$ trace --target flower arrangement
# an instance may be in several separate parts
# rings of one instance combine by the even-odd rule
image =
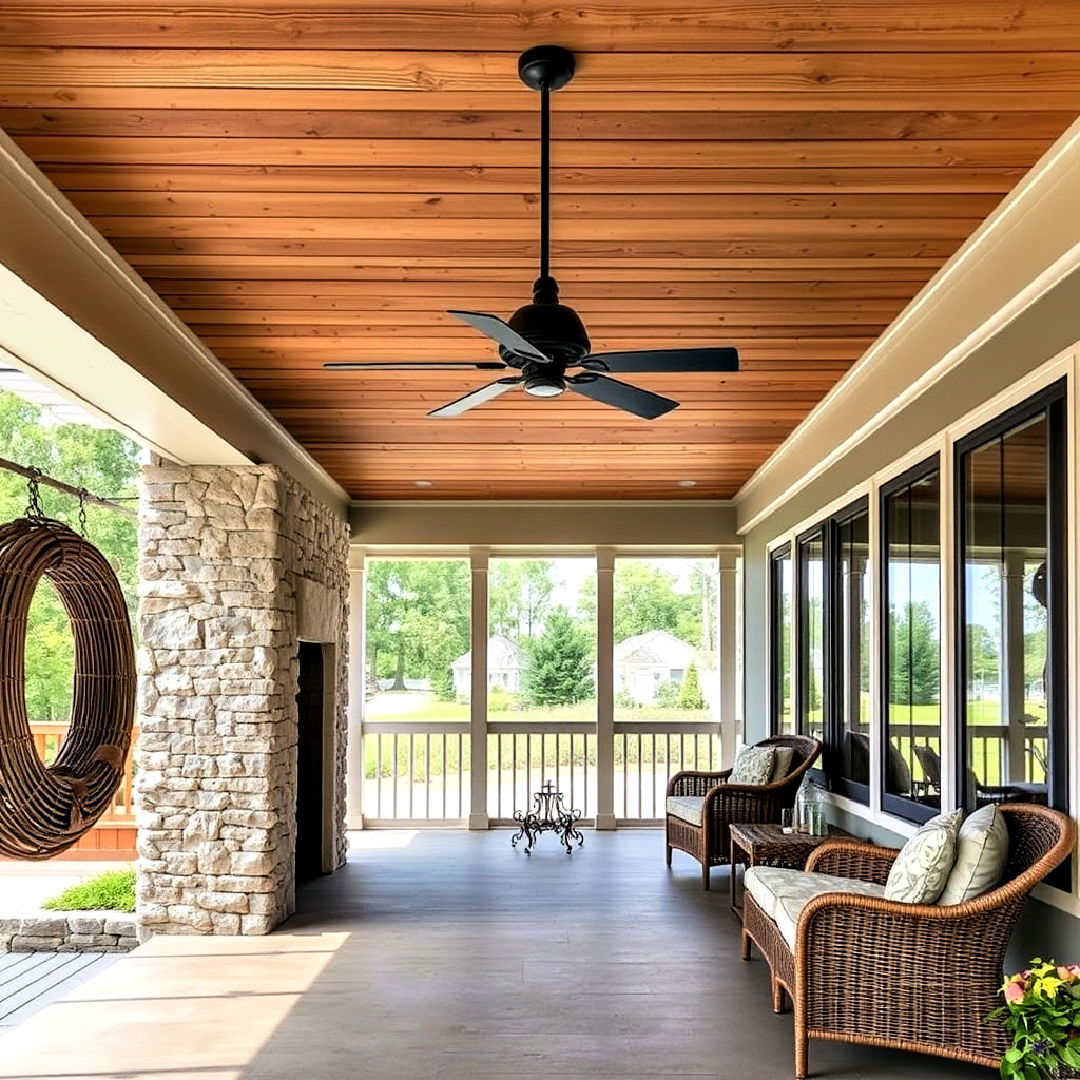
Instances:
[[[1058,965],[1054,961],[1035,958],[1028,969],[1006,977],[1000,991],[1006,1003],[989,1013],[989,1019],[1000,1021],[1013,1038],[1012,1046],[1003,1057],[1000,1068],[1003,1080],[1055,1080],[1060,1076],[1080,1076],[1080,1050],[1080,964]]]

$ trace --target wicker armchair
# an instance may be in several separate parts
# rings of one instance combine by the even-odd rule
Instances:
[[[1009,1043],[1001,1027],[983,1022],[988,1011],[996,1005],[1007,943],[1029,891],[1069,855],[1075,840],[1075,824],[1063,814],[1037,805],[1010,804],[999,807],[1009,826],[1010,848],[1004,884],[975,899],[955,906],[915,905],[844,893],[817,895],[803,909],[796,925],[794,950],[750,894],[746,894],[742,937],[743,959],[749,959],[751,941],[762,951],[771,969],[774,1012],[784,1012],[786,990],[794,1004],[796,1078],[807,1077],[809,1039],[826,1039],[911,1050],[996,1068]],[[897,851],[866,844],[835,841],[821,845],[808,861],[807,870],[884,884]]]
[[[818,739],[801,736],[776,736],[760,741],[757,746],[789,746],[795,749],[789,774],[775,783],[755,786],[726,784],[731,769],[718,772],[682,771],[674,775],[668,783],[667,796],[703,796],[701,825],[695,825],[670,813],[666,814],[666,862],[671,865],[673,848],[678,848],[695,858],[701,865],[703,889],[709,890],[711,867],[728,863],[730,850],[730,823],[780,823],[782,809],[792,807],[804,775],[821,753],[822,745]]]

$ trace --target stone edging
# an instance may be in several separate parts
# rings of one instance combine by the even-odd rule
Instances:
[[[134,914],[113,911],[97,910],[93,911],[65,912],[39,911],[15,917],[0,918],[0,953],[13,952],[127,952],[137,946]]]

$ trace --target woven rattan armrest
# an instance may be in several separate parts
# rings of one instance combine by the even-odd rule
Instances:
[[[670,779],[667,789],[667,796],[706,796],[713,789],[730,775],[731,769],[720,771],[708,771],[686,770],[678,772]]]
[[[899,850],[864,843],[836,840],[821,844],[809,857],[806,867],[807,871],[834,875],[877,884],[884,884]]]

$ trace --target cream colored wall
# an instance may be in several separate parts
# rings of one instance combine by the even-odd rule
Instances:
[[[602,546],[668,549],[681,547],[710,549],[741,543],[735,531],[735,511],[729,503],[698,501],[650,503],[558,502],[483,503],[446,501],[425,503],[389,502],[355,503],[351,510],[352,543],[375,548],[549,547]]]

